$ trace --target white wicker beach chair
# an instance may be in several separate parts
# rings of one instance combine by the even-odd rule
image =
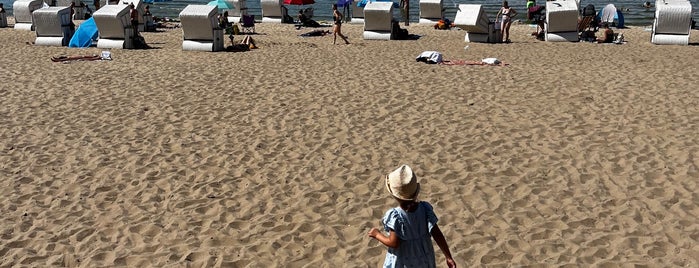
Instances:
[[[40,0],[16,0],[13,5],[13,9],[15,21],[14,29],[29,30],[34,31],[34,25],[32,19],[32,12],[43,7],[44,3]]]
[[[369,2],[364,8],[364,25],[363,38],[366,40],[391,40],[392,36],[393,2]]]
[[[420,10],[419,19],[419,23],[435,23],[442,19],[444,10],[443,7],[443,0],[419,0],[419,12]]]
[[[214,6],[204,5],[189,5],[180,12],[179,16],[183,32],[183,42],[182,46],[183,50],[206,51],[220,51],[224,49],[223,29],[220,29],[217,20],[218,8]]]
[[[691,2],[684,0],[658,0],[655,5],[656,9],[651,36],[651,41],[653,44],[668,45],[688,45],[691,31],[692,9]]]
[[[546,13],[545,36],[545,41],[556,42],[575,42],[579,41],[578,24],[578,16],[579,12],[577,6],[577,2],[574,0],[555,0],[555,1],[546,1]]]
[[[78,0],[56,0],[55,3],[57,7],[67,7],[71,5],[71,3],[75,2],[74,14],[72,19],[75,20],[83,20],[86,12],[85,8],[84,7],[86,6],[81,6],[82,1]]]
[[[502,42],[502,37],[499,29],[499,25],[497,25],[489,19],[483,6],[479,4],[460,4],[458,8],[454,21],[454,26],[466,31],[465,38],[465,42],[496,43]]]
[[[35,41],[35,45],[52,46],[67,46],[74,33],[74,26],[72,23],[70,7],[62,6],[64,7],[47,7],[36,10],[32,13],[36,33],[37,37]]]
[[[288,8],[284,7],[281,0],[260,0],[260,4],[262,11],[262,22],[266,22],[281,23],[284,17],[288,15]]]
[[[228,9],[229,15],[228,20],[231,22],[238,22],[242,19],[242,15],[246,15],[248,14],[248,10],[246,2],[246,0],[227,0],[233,5],[233,9],[229,10]]]
[[[116,48],[131,49],[135,48],[134,43],[134,32],[130,22],[129,10],[129,6],[125,5],[107,5],[94,12],[93,17],[99,32],[99,39],[97,43],[97,48]]]
[[[141,0],[121,0],[115,5],[120,5],[118,6],[124,5],[128,6],[129,4],[133,3],[135,8],[138,12],[138,31],[145,31],[146,25],[145,27],[146,21],[145,17],[144,19],[145,10],[145,6],[146,4]],[[106,5],[109,5],[108,1]]]
[[[364,7],[360,7],[354,2],[350,4],[351,14],[350,23],[355,24],[363,24],[364,22]]]

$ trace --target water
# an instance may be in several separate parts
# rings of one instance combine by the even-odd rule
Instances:
[[[651,25],[654,17],[655,8],[647,9],[641,6],[647,0],[623,0],[615,1],[593,0],[581,0],[581,7],[590,4],[595,5],[597,11],[603,8],[606,4],[613,3],[618,9],[622,10],[625,20],[625,25],[630,26],[646,26]],[[205,4],[211,0],[174,0],[169,2],[157,2],[150,5],[152,14],[157,17],[164,17],[177,18],[180,11],[188,4]],[[458,4],[483,4],[490,18],[493,19],[500,7],[502,2],[499,0],[482,0],[478,1],[464,0],[444,0],[444,6],[446,10],[446,17],[453,20]],[[332,17],[331,5],[337,0],[316,0],[315,5],[308,5],[303,7],[314,7],[314,19],[320,21],[331,21]],[[248,0],[246,4],[248,8],[248,13],[256,16],[258,20],[261,18],[261,10],[259,0]],[[526,17],[525,0],[519,0],[517,1],[510,1],[510,5],[521,14],[515,19],[523,19]],[[410,11],[411,22],[417,21],[419,14],[419,0],[410,0],[411,13]],[[0,0],[4,5],[9,15],[12,15],[12,4],[15,0]],[[699,0],[690,0],[693,7],[693,18],[697,17],[697,7],[699,7]],[[302,6],[289,6],[289,15],[294,16]],[[92,0],[84,0],[83,2],[92,6]],[[400,18],[400,12],[396,10],[396,18]],[[543,0],[538,0],[537,3],[543,4]],[[103,6],[106,0],[101,0]]]

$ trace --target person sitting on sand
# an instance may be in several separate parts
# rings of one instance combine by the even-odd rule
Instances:
[[[444,18],[444,17],[438,21],[434,26],[434,29],[445,30],[451,29],[454,25],[448,18]]]
[[[250,49],[257,49],[257,47],[254,41],[251,36],[247,35],[246,35],[241,42],[241,44],[243,44],[248,45]]]
[[[608,23],[604,23],[603,26],[602,36],[598,38],[597,37],[597,42],[600,43],[612,43],[614,40],[614,31],[609,28],[609,24]]]
[[[307,17],[303,11],[304,10],[299,10],[298,19],[299,24],[298,25],[297,29],[300,29],[301,26],[306,27],[320,27],[320,24],[314,20]]]
[[[225,11],[221,14],[219,14],[218,19],[219,27],[222,29],[226,29],[231,26],[231,24],[228,19],[228,11]]]
[[[226,46],[226,51],[231,52],[241,52],[248,51],[252,49],[256,49],[257,47],[253,39],[248,35],[246,35],[242,41],[238,44],[233,44],[227,47]],[[232,37],[231,39],[231,43],[233,41]]]

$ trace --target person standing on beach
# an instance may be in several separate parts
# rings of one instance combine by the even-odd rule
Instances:
[[[400,206],[389,209],[384,215],[382,221],[384,230],[388,236],[374,227],[368,232],[368,236],[377,240],[388,247],[383,267],[436,267],[435,256],[431,238],[433,238],[445,256],[448,268],[456,268],[456,264],[451,255],[448,245],[444,236],[437,224],[438,219],[434,212],[431,204],[425,201],[417,201],[420,188],[417,178],[410,167],[403,165],[386,176],[385,183],[388,191]]]
[[[401,10],[402,15],[404,19],[405,26],[409,26],[409,0],[401,0],[399,6]]]
[[[517,12],[509,6],[508,1],[503,1],[502,8],[497,12],[496,19],[501,17],[501,33],[503,37],[503,42],[507,43],[511,42],[509,38],[509,30],[512,22],[512,18],[516,16]]]
[[[347,37],[342,34],[341,29],[342,22],[343,18],[343,15],[339,12],[337,8],[337,4],[333,4],[332,6],[333,12],[333,21],[334,19],[333,33],[334,35],[333,44],[336,44],[336,40],[338,35],[344,40],[346,44],[349,44],[349,40],[348,42]]]
[[[130,20],[132,28],[133,28],[134,36],[137,36],[138,34],[138,12],[133,3],[133,2],[129,4],[130,10]]]

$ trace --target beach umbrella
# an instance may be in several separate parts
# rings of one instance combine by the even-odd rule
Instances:
[[[313,4],[316,2],[313,0],[284,0],[283,3],[283,4],[288,5],[308,5]]]
[[[215,6],[219,8],[217,9],[221,9],[223,10],[227,9],[231,10],[235,8],[233,6],[230,2],[222,0],[214,0],[207,3],[207,5],[211,6]]]

